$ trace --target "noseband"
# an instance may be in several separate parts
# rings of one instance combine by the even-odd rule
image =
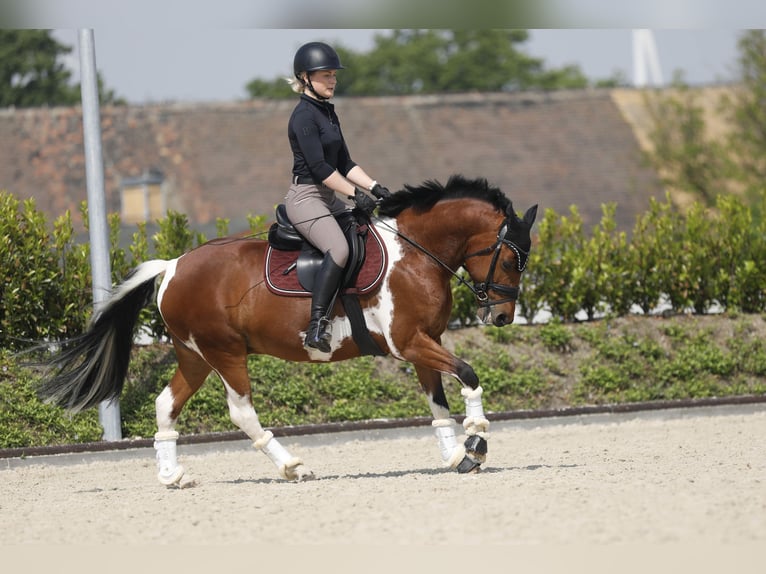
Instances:
[[[505,245],[514,251],[516,255],[516,268],[521,273],[525,269],[529,253],[507,238],[508,224],[507,219],[501,226],[497,234],[497,238],[494,244],[484,249],[466,256],[465,260],[473,257],[492,254],[492,257],[486,279],[482,282],[476,282],[471,286],[464,282],[474,294],[480,308],[489,308],[493,306],[518,300],[520,288],[492,282],[502,246]],[[490,301],[488,294],[491,289],[507,297]]]

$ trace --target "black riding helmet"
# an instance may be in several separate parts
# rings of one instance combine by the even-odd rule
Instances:
[[[300,78],[300,72],[311,72],[319,70],[336,70],[344,68],[337,53],[332,47],[325,43],[321,42],[310,42],[300,47],[296,53],[294,59],[294,72],[296,77]]]

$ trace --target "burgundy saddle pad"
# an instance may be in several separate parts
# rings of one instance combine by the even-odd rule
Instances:
[[[273,293],[286,296],[311,296],[310,292],[305,290],[300,284],[295,264],[302,250],[287,251],[276,249],[270,244],[267,249],[264,270],[266,284]],[[383,279],[385,270],[387,266],[387,253],[381,237],[374,226],[368,225],[365,240],[365,259],[353,285],[348,286],[341,292],[349,294],[363,294],[373,291]]]

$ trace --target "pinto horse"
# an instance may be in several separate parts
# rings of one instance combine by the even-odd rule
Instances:
[[[269,242],[262,239],[239,237],[226,241],[212,240],[172,260],[152,260],[140,264],[96,311],[85,333],[64,343],[60,352],[50,361],[51,370],[37,390],[42,399],[76,412],[119,397],[125,379],[138,313],[155,297],[175,350],[179,367],[156,401],[157,432],[155,442],[159,481],[166,486],[184,487],[194,483],[177,461],[175,424],[185,403],[199,388],[213,370],[224,384],[231,419],[275,465],[281,478],[298,481],[314,477],[300,459],[292,456],[260,422],[251,399],[251,386],[246,359],[249,354],[266,354],[290,361],[341,361],[362,355],[350,333],[348,317],[341,302],[334,304],[330,353],[303,348],[304,329],[308,322],[310,299],[277,295],[264,284],[264,262]],[[431,180],[418,187],[407,186],[381,202],[373,224],[384,242],[387,255],[383,279],[375,289],[358,297],[369,333],[383,354],[412,363],[429,403],[443,466],[462,472],[477,471],[486,458],[489,422],[483,411],[481,386],[474,370],[439,344],[452,312],[450,280],[462,266],[475,284],[466,283],[475,293],[485,323],[503,326],[513,322],[520,281],[531,246],[530,232],[538,209],[533,205],[520,219],[508,198],[485,180],[452,176],[445,186]],[[465,404],[464,441],[459,444],[442,383],[442,373],[459,380]]]

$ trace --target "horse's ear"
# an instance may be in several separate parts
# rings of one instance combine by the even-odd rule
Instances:
[[[512,201],[509,200],[509,202],[506,209],[506,214],[507,218],[512,219],[516,219],[516,214],[514,210]]]
[[[535,205],[529,208],[526,212],[522,220],[531,227],[535,220],[537,212],[538,206],[536,203]]]

